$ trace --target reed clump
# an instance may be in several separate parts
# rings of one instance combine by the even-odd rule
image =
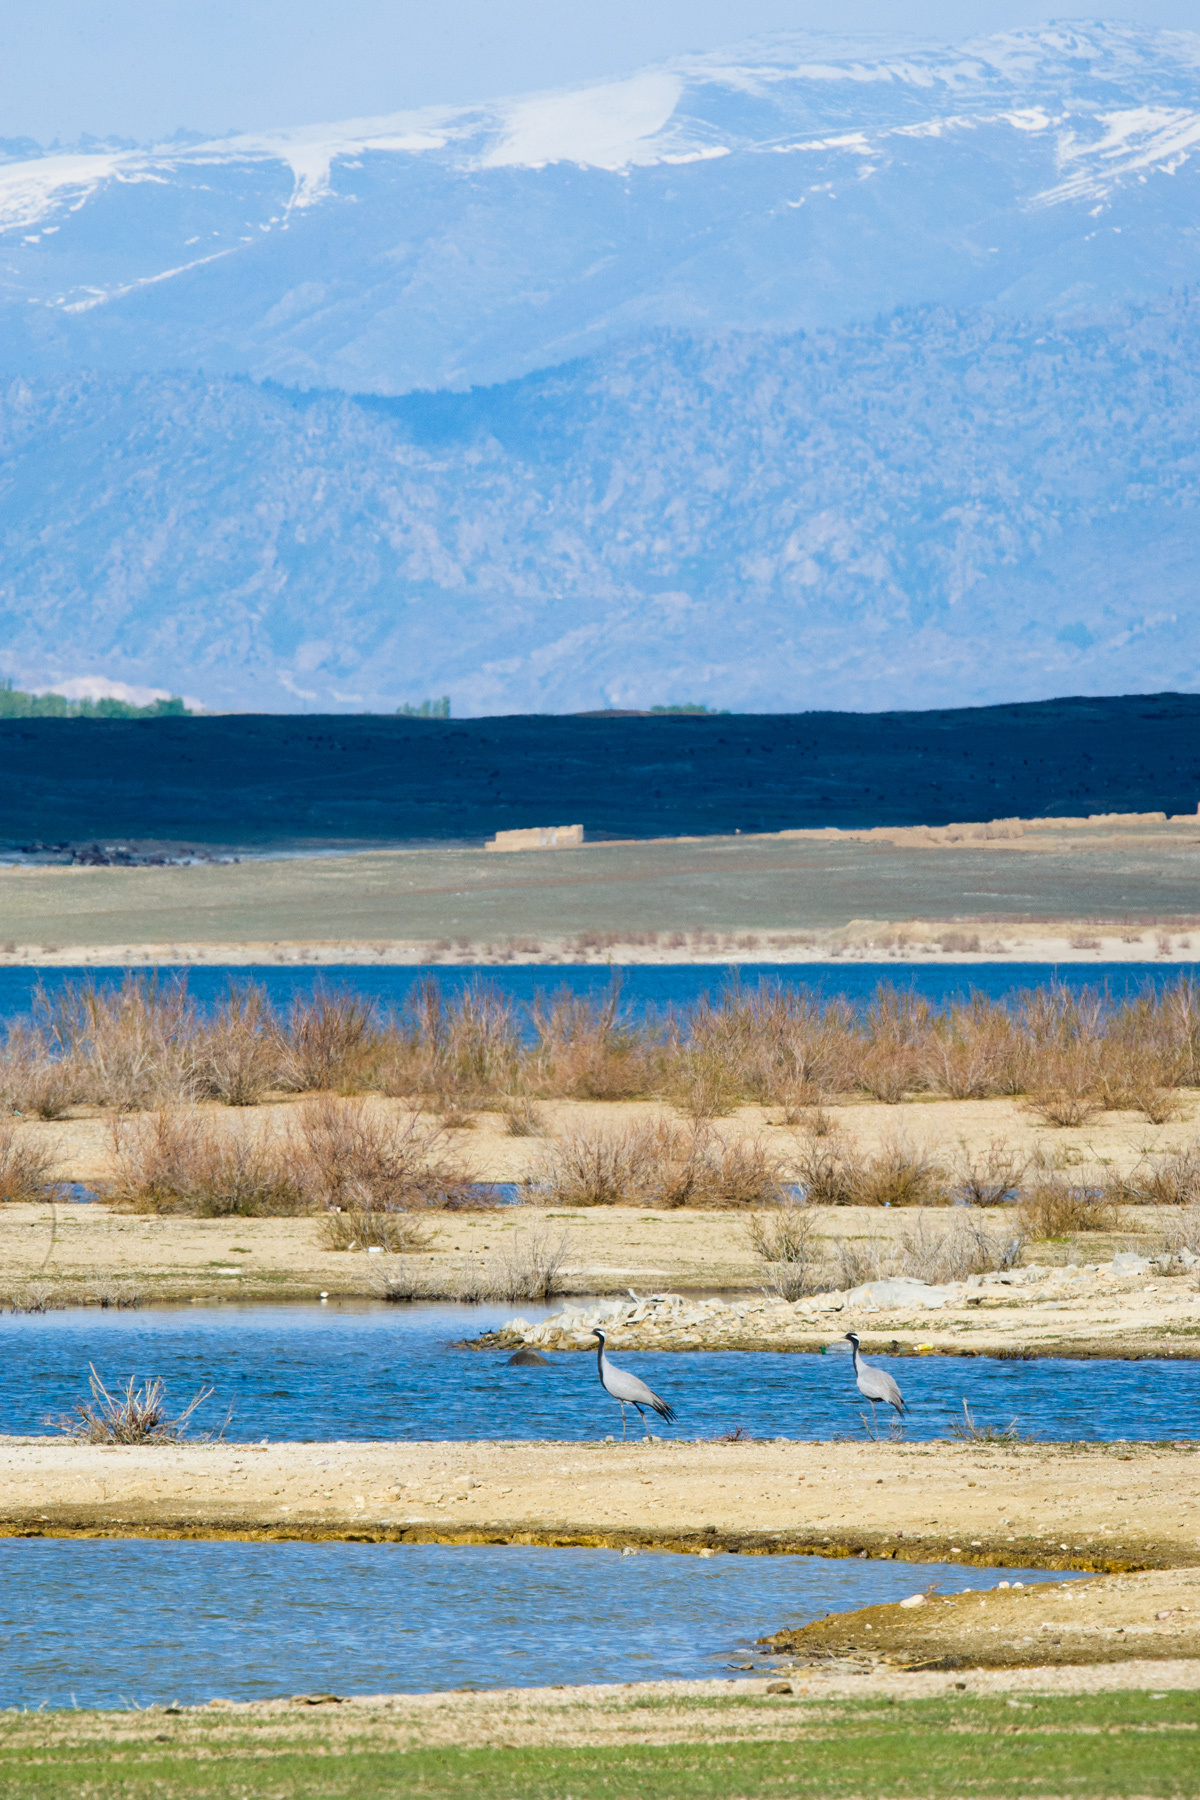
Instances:
[[[325,1248],[337,1252],[380,1250],[395,1255],[428,1251],[433,1245],[434,1237],[419,1221],[408,1214],[382,1210],[377,1211],[359,1209],[346,1211],[336,1210],[325,1212],[320,1223],[320,1240]]]
[[[45,1423],[61,1433],[85,1443],[115,1445],[161,1445],[181,1442],[186,1436],[193,1414],[214,1391],[210,1388],[202,1389],[180,1413],[172,1415],[167,1411],[165,1382],[159,1377],[138,1386],[131,1375],[124,1389],[114,1394],[108,1391],[93,1365],[89,1363],[91,1399],[78,1402],[70,1414],[46,1417]]]

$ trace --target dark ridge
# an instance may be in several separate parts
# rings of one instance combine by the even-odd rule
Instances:
[[[638,837],[765,831],[794,827],[937,823],[1112,811],[1194,812],[1200,799],[1200,695],[1075,698],[983,708],[873,714],[819,713],[707,716],[517,716],[441,721],[372,716],[245,715],[137,720],[0,720],[0,842],[130,838],[254,848],[301,842],[352,843],[478,839],[513,826],[582,822],[591,837]]]

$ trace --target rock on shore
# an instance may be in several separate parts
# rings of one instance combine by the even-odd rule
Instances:
[[[515,1316],[489,1340],[499,1347],[531,1346],[541,1350],[590,1350],[596,1346],[592,1328],[602,1325],[612,1346],[666,1351],[802,1347],[829,1336],[841,1337],[849,1322],[878,1318],[893,1330],[913,1315],[959,1313],[974,1323],[986,1308],[1051,1306],[1110,1299],[1143,1291],[1146,1278],[1160,1272],[1157,1260],[1122,1252],[1104,1264],[1046,1266],[1034,1264],[936,1286],[903,1276],[877,1280],[849,1289],[825,1291],[791,1302],[771,1296],[703,1299],[667,1292],[582,1306],[568,1304],[558,1313],[537,1323]],[[1200,1259],[1185,1251],[1175,1261],[1200,1268]]]

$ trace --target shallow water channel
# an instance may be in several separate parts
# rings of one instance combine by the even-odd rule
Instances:
[[[1062,1580],[1046,1572],[796,1557],[693,1556],[529,1547],[71,1540],[0,1540],[0,1706],[92,1707],[257,1699],[303,1692],[372,1693],[725,1676],[767,1666],[752,1648],[755,1638],[787,1625],[937,1587],[947,1593],[1009,1581]]]
[[[599,1439],[621,1430],[619,1409],[600,1389],[592,1354],[556,1353],[546,1367],[509,1367],[506,1353],[453,1347],[511,1317],[515,1308],[346,1302],[321,1305],[193,1305],[124,1312],[78,1309],[36,1315],[0,1314],[0,1433],[37,1433],[87,1395],[89,1362],[108,1386],[162,1376],[171,1406],[181,1407],[203,1386],[214,1392],[192,1421],[195,1430],[224,1428],[231,1440]],[[1200,1362],[880,1356],[873,1359],[892,1370],[911,1408],[903,1430],[910,1441],[946,1437],[968,1403],[976,1424],[1008,1427],[1049,1440],[1162,1440],[1200,1437]],[[841,1354],[628,1352],[615,1359],[643,1376],[677,1410],[677,1425],[653,1424],[664,1437],[705,1438],[740,1428],[750,1436],[821,1439],[863,1436],[868,1407],[855,1390],[850,1360]],[[525,1305],[519,1310],[530,1319],[556,1309]]]

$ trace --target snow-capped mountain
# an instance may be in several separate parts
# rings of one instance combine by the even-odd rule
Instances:
[[[0,164],[1,367],[30,375],[83,366],[124,371],[187,367],[306,385],[385,393],[504,380],[652,328],[783,330],[838,325],[928,301],[1025,313],[1091,310],[1149,297],[1200,274],[1200,36],[1074,23],[947,48],[886,49],[778,39],[725,54],[689,58],[576,92],[146,149],[90,148]]]
[[[380,709],[448,692],[458,713],[695,701],[752,709],[928,705],[1200,685],[1200,303],[1187,292],[1200,270],[1200,36],[1072,23],[947,49],[787,39],[685,60],[569,94],[214,141],[13,155],[0,166],[0,672],[28,685],[103,680],[197,694],[212,707]]]

